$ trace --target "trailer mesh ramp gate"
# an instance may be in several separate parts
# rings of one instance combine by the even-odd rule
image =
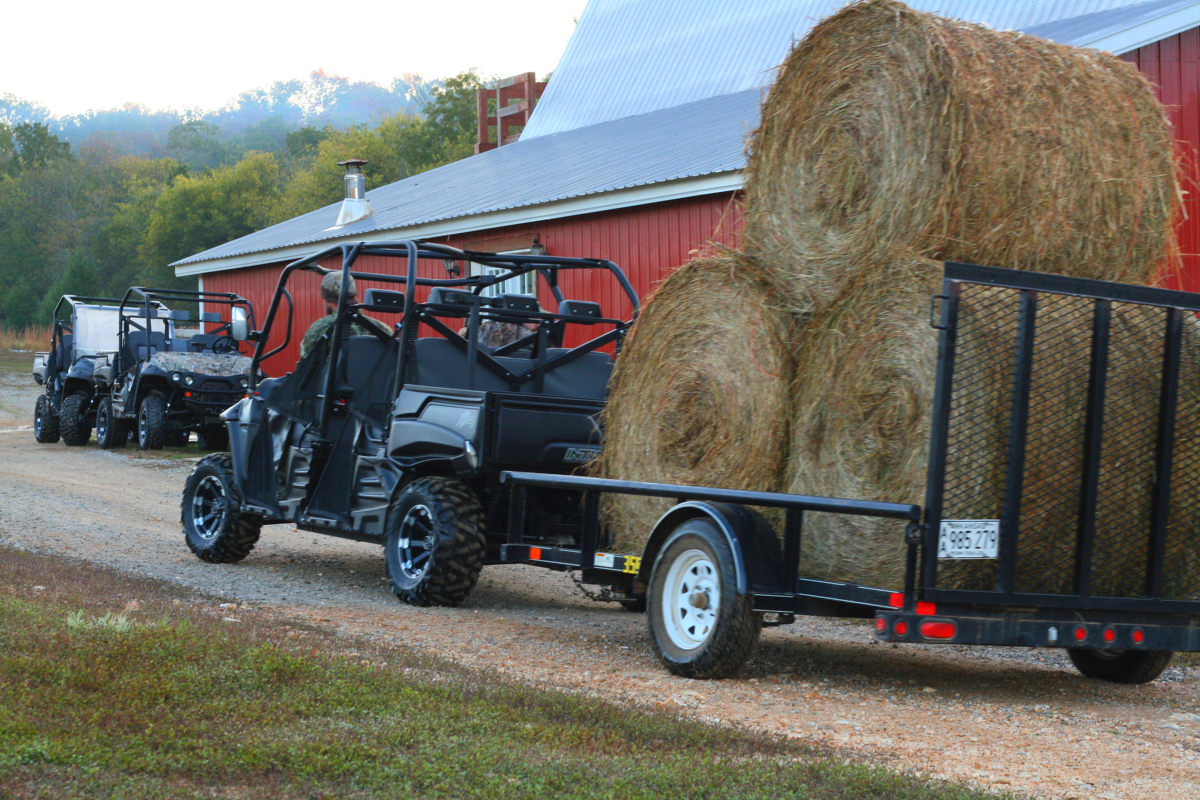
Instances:
[[[939,368],[932,438],[921,580],[927,601],[1200,614],[1200,330],[1198,297],[1187,293],[948,263],[943,292],[934,302],[935,326],[941,329]]]

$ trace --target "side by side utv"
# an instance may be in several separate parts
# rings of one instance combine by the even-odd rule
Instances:
[[[228,442],[226,429],[219,415],[245,394],[249,385],[250,358],[239,353],[239,342],[229,332],[239,322],[250,326],[254,318],[252,305],[238,294],[132,287],[121,301],[116,353],[108,363],[96,369],[94,378],[101,397],[96,412],[97,442],[104,448],[124,447],[132,429],[137,446],[146,451],[185,444],[193,430],[202,449],[225,450]],[[166,303],[201,303],[200,323],[210,328],[186,337],[174,336],[173,322],[190,320],[190,311],[165,311]],[[212,309],[228,309],[226,315]]]
[[[1064,648],[1084,676],[1140,684],[1157,678],[1176,651],[1200,651],[1200,584],[1189,559],[1167,558],[1200,544],[1200,521],[1178,512],[1181,499],[1198,490],[1200,454],[1190,429],[1176,428],[1181,386],[1200,382],[1200,345],[1193,333],[1200,295],[949,262],[930,317],[940,339],[925,506],[591,478],[574,472],[599,452],[607,379],[613,363],[604,347],[619,344],[637,312],[637,296],[619,268],[608,261],[464,252],[436,244],[402,241],[338,246],[293,263],[283,270],[262,331],[235,330],[256,343],[248,396],[225,412],[232,451],[201,460],[185,484],[181,511],[186,544],[202,560],[227,564],[248,556],[266,524],[291,523],[303,530],[382,544],[393,591],[407,603],[453,605],[465,600],[485,563],[519,563],[578,572],[629,606],[644,604],[655,649],[670,672],[699,679],[734,675],[752,652],[763,626],[792,623],[797,615],[871,618],[881,642]],[[897,545],[908,553],[903,587],[814,580],[800,570],[805,515],[813,512],[895,519]],[[402,286],[403,291],[369,290],[359,305],[342,293],[333,327],[287,377],[257,382],[257,365],[292,340],[291,280],[330,273],[319,262],[340,256],[342,276]],[[668,497],[677,503],[655,524],[641,553],[614,553],[600,510],[604,494]],[[1062,496],[1025,496],[1023,476],[1041,463],[1043,442],[1076,446],[1079,459],[1063,464]],[[1155,378],[1134,406],[1107,393],[1107,376],[1129,369],[1129,358],[1152,359]],[[560,287],[584,285],[596,297],[605,271],[623,291],[629,319],[605,318],[596,303],[566,300]],[[1122,330],[1117,311],[1161,322],[1142,356],[1109,344]],[[539,321],[537,334],[493,350],[476,341],[481,324]],[[1011,410],[1002,428],[963,412],[965,396],[984,391]],[[531,297],[498,293],[506,282],[536,274],[558,307],[544,312]],[[1050,551],[1022,531],[1046,518],[1046,503],[1057,504],[1058,547]],[[1151,438],[1138,457],[1114,463],[1105,456],[1104,441],[1131,435]],[[1000,331],[986,348],[958,340],[960,318]],[[1097,579],[1117,559],[1132,576],[1120,590],[1097,590]],[[404,276],[355,271],[356,260],[401,259]],[[400,316],[392,336],[353,321],[367,311]],[[1060,398],[1066,378],[1087,389],[1082,413]],[[575,326],[601,326],[601,332],[569,349],[560,345]],[[1030,583],[1030,567],[1059,572],[1054,582]],[[1077,312],[1038,317],[1039,299]],[[1005,359],[1011,369],[981,373],[979,359]],[[773,530],[761,508],[782,509],[782,530]],[[1007,445],[981,449],[973,441],[1000,433]],[[457,264],[479,264],[483,274],[457,278]],[[1135,547],[1114,552],[1114,531]],[[289,309],[282,334],[275,327],[283,302]],[[443,262],[451,278],[431,278]]]

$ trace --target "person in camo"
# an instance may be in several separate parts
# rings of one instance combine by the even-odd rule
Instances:
[[[301,342],[300,349],[301,359],[305,358],[321,339],[329,333],[336,320],[337,305],[341,288],[341,273],[333,272],[324,276],[320,289],[327,315],[315,321],[307,330]],[[372,333],[362,324],[356,321],[350,324],[347,332],[343,336],[369,335]],[[388,336],[392,336],[392,331],[387,324],[361,313],[360,318],[374,325]],[[347,289],[347,299],[350,304],[357,301],[357,290],[353,277],[350,277]]]

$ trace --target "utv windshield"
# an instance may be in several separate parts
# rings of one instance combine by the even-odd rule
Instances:
[[[74,310],[73,331],[76,356],[90,356],[116,352],[119,348],[118,340],[119,328],[119,309],[114,307],[92,306],[76,306]],[[168,338],[173,337],[173,322],[164,319]],[[125,311],[127,316],[137,313],[140,309],[130,308]]]

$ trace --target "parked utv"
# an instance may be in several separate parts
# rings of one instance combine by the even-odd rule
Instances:
[[[291,523],[304,530],[383,544],[394,593],[408,603],[452,605],[461,602],[474,586],[484,563],[500,562],[509,512],[500,472],[514,468],[567,475],[599,453],[601,413],[614,358],[602,348],[620,343],[632,320],[605,318],[598,303],[564,299],[559,276],[572,271],[567,285],[586,286],[608,275],[635,313],[638,299],[621,270],[610,261],[466,252],[441,245],[399,242],[335,247],[289,265],[283,271],[262,331],[248,334],[256,343],[249,395],[225,413],[232,453],[201,460],[185,485],[181,514],[188,545],[203,560],[224,563],[243,559],[255,545],[262,524]],[[335,322],[287,377],[257,383],[257,365],[293,341],[290,282],[299,276],[328,274],[320,260],[341,256],[343,278]],[[577,493],[546,494],[526,512],[540,522],[542,544],[549,547],[571,539],[579,524]],[[481,325],[539,323],[535,334],[494,349],[479,343]],[[367,274],[351,269],[359,257],[404,259],[403,275]],[[404,292],[370,289],[357,305],[348,301],[347,277],[402,285]],[[544,296],[557,302],[554,311],[543,311],[533,295],[504,292],[505,287],[531,289],[540,277]],[[390,316],[394,335],[360,319],[365,312]],[[425,275],[446,265],[451,278],[418,277],[419,261]],[[459,264],[475,265],[480,274],[456,278]],[[280,326],[280,300],[288,302],[288,321]],[[584,343],[563,348],[564,338]]]
[[[94,380],[96,371],[106,369],[117,351],[122,301],[118,299],[64,295],[55,307],[52,323],[52,337],[49,351],[35,353],[33,379],[46,388],[35,404],[34,431],[36,440],[41,443],[52,443],[62,439],[67,445],[78,446],[86,444],[97,421],[97,410],[108,393],[108,384]],[[156,313],[164,308],[156,301],[153,305]]]
[[[248,388],[251,359],[239,353],[239,342],[229,333],[236,324],[253,321],[253,310],[249,302],[237,294],[132,287],[121,301],[117,353],[110,363],[95,370],[94,377],[98,392],[104,391],[96,412],[97,441],[103,448],[124,447],[131,429],[141,450],[161,449],[165,445],[184,445],[195,430],[201,448],[221,450],[227,446],[227,435],[219,414],[243,396]],[[166,311],[164,303],[201,303],[200,322],[205,326],[216,326],[186,337],[175,337],[173,323],[191,318],[188,310]],[[208,309],[228,307],[227,315]]]

